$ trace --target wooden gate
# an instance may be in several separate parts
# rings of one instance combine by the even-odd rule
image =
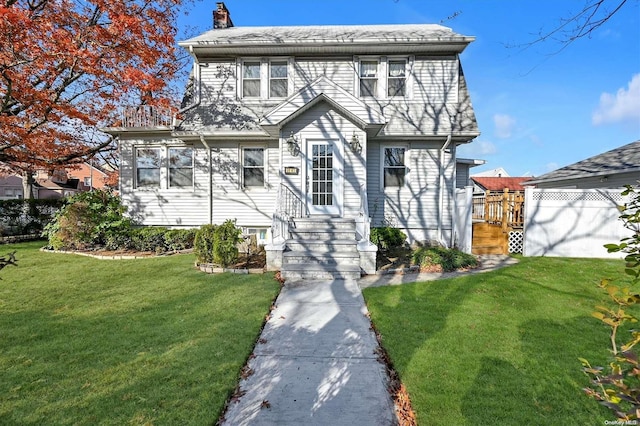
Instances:
[[[511,192],[507,188],[502,192],[493,192],[487,191],[484,195],[474,198],[472,215],[473,219],[472,254],[508,254],[508,246],[509,232],[515,229],[522,229],[524,222],[524,194],[519,191]]]

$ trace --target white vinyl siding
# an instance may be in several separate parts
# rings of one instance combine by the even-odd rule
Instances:
[[[294,81],[294,91],[301,89],[314,81],[321,76],[325,76],[339,86],[351,93],[354,94],[354,66],[352,57],[347,57],[341,58],[295,58],[294,68],[295,72]]]
[[[176,142],[170,139],[164,140],[121,140],[120,145],[121,162],[120,173],[120,192],[124,203],[128,208],[127,214],[145,225],[193,227],[209,223],[209,214],[208,191],[209,186],[208,157],[207,150],[201,145],[193,146],[193,186],[188,188],[168,188],[166,183],[159,187],[136,189],[134,185],[137,176],[136,163],[136,154],[141,149],[151,149],[165,150]],[[165,164],[161,167],[162,182],[168,182]],[[147,146],[152,144],[156,146]]]
[[[278,187],[278,175],[279,153],[277,141],[271,141],[267,144],[259,145],[264,148],[264,166],[265,182],[264,189],[256,187],[245,188],[242,183],[243,178],[242,155],[243,148],[251,148],[258,147],[258,145],[248,145],[230,141],[217,141],[211,144],[213,149],[212,153],[213,223],[223,223],[226,219],[235,218],[238,226],[257,227],[271,227]]]

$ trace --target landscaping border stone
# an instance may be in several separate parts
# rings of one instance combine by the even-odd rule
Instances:
[[[262,274],[266,272],[265,269],[267,268],[225,268],[216,266],[212,264],[200,264],[196,262],[194,266],[200,270],[200,271],[211,274],[228,272],[238,274]]]
[[[177,251],[167,252],[159,254],[152,253],[143,255],[128,255],[124,254],[104,255],[97,254],[89,252],[78,251],[56,250],[47,249],[43,247],[39,250],[43,252],[66,254],[73,254],[81,256],[89,257],[101,260],[121,260],[142,259],[146,259],[165,256],[177,254],[181,254],[192,253],[192,249],[181,250]]]

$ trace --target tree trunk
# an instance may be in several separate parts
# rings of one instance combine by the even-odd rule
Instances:
[[[35,180],[31,171],[24,171],[22,174],[23,194],[23,198],[31,200],[35,198],[33,191]]]

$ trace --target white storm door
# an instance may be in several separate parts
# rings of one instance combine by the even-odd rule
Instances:
[[[336,216],[340,216],[342,212],[342,159],[341,154],[335,141],[326,140],[328,141],[309,141],[307,149],[307,207],[310,215],[317,215],[324,214]]]

